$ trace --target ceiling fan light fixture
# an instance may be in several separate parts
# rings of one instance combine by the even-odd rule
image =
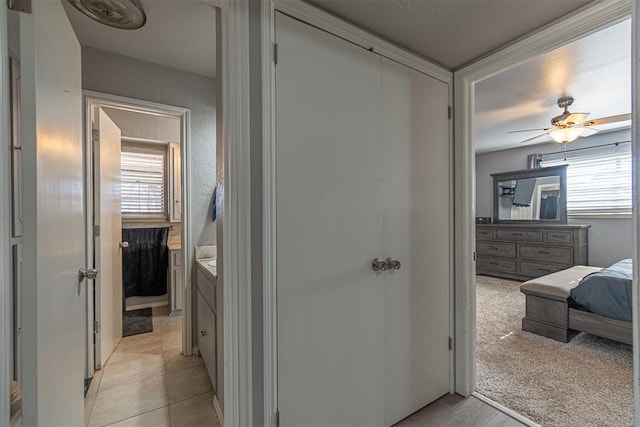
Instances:
[[[566,143],[575,141],[576,139],[584,133],[585,129],[581,127],[568,127],[564,128],[560,128],[552,130],[548,133],[556,142],[561,143]]]

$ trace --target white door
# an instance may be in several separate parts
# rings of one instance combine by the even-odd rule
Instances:
[[[383,371],[384,359],[383,275],[372,272],[371,259],[382,256],[382,148],[380,142],[380,57],[277,12],[276,23],[279,58],[276,73],[277,246],[278,366],[278,397],[281,426],[378,426],[383,424]]]
[[[382,132],[384,144],[384,256],[401,261],[401,269],[385,274],[385,380],[384,393],[385,425],[391,425],[423,407],[449,391],[450,354],[448,347],[450,305],[452,218],[451,196],[453,189],[451,174],[451,154],[447,113],[448,101],[448,85],[435,79],[387,59],[382,60]]]
[[[94,190],[94,225],[99,226],[99,232],[94,241],[95,255],[95,266],[98,271],[98,275],[95,281],[95,316],[99,323],[96,335],[95,365],[97,369],[104,365],[122,337],[123,298],[122,281],[122,251],[120,245],[122,238],[121,195],[121,131],[105,112],[96,106],[93,116]]]
[[[81,49],[61,4],[57,1],[32,1],[32,14],[20,13],[21,109],[21,130],[23,173],[23,313],[23,426],[83,426],[84,333],[85,329],[83,290],[87,283],[78,281],[78,269],[85,266],[85,222],[83,170],[81,65]]]

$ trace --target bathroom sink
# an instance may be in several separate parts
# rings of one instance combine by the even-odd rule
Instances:
[[[214,259],[210,261],[207,264],[208,266],[213,267],[217,267],[217,259]]]

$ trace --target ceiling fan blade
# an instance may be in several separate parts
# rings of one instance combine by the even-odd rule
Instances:
[[[587,137],[595,134],[598,133],[598,130],[590,127],[581,127],[583,130],[582,135],[581,133],[580,137]]]
[[[511,131],[506,132],[509,133],[518,133],[522,132],[539,131],[547,131],[552,129],[554,128],[536,128],[534,129],[519,130]]]
[[[547,133],[543,133],[525,140],[520,142],[521,143],[525,143],[536,139],[545,136],[547,136]]]
[[[605,117],[597,119],[590,120],[582,124],[586,126],[591,126],[607,124],[611,123],[627,121],[631,120],[631,113],[627,114],[623,114],[614,116]]]
[[[575,124],[579,124],[585,121],[590,114],[591,113],[572,113],[564,119],[564,123],[567,124],[571,123]]]

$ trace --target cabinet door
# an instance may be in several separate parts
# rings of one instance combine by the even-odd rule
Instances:
[[[200,292],[197,292],[197,300],[196,304],[197,310],[197,339],[198,349],[204,361],[206,362],[208,354],[208,350],[206,346],[206,342],[204,334],[206,333],[206,321],[204,316],[206,304]]]
[[[173,294],[172,299],[172,305],[173,303],[172,311],[181,311],[182,305],[182,296],[183,292],[182,277],[182,266],[178,266],[173,269],[173,280],[172,290]]]
[[[208,360],[211,364],[207,366],[207,370],[209,374],[210,379],[215,391],[218,392],[217,381],[217,374],[216,363],[217,365],[216,357],[217,353],[216,324],[216,314],[209,310],[207,313],[207,320],[208,330],[212,332],[207,335],[208,341],[207,345],[210,350],[211,354]]]

